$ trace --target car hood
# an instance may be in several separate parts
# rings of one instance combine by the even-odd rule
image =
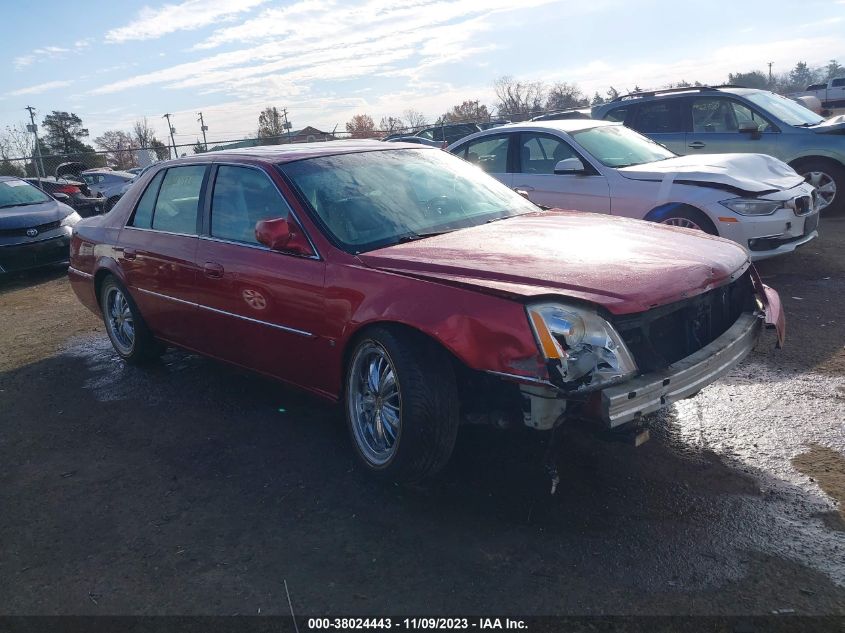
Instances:
[[[745,251],[735,243],[699,232],[635,220],[578,212],[554,210],[521,216],[360,254],[359,259],[369,267],[435,281],[465,286],[522,300],[551,295],[563,296],[600,305],[615,314],[636,313],[696,295],[736,278],[749,266]]]
[[[801,184],[805,180],[785,163],[773,157],[762,154],[737,154],[710,154],[681,156],[660,161],[617,169],[620,174],[628,179],[661,181],[668,177],[674,182],[732,190],[740,194],[748,194],[757,195],[790,189]]]
[[[845,134],[845,115],[839,115],[830,118],[815,126],[807,128],[818,134],[836,134],[840,135]]]
[[[0,230],[10,230],[28,228],[61,220],[72,213],[74,209],[53,200],[38,204],[0,209]]]

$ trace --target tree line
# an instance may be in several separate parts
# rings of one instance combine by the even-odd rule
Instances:
[[[610,85],[604,93],[595,92],[591,98],[576,83],[560,82],[549,84],[542,81],[517,79],[511,76],[502,76],[493,82],[494,103],[487,105],[476,100],[466,100],[454,106],[431,122],[412,109],[403,115],[382,117],[378,126],[369,114],[355,114],[346,124],[346,129],[351,138],[377,138],[396,133],[412,134],[429,125],[465,122],[488,122],[495,118],[522,121],[542,113],[601,105],[620,96],[620,91]],[[729,84],[769,90],[781,94],[803,91],[811,84],[825,82],[829,79],[845,74],[845,67],[831,59],[827,65],[812,68],[805,61],[799,61],[790,71],[769,74],[761,69],[730,73],[725,81]],[[682,79],[659,88],[680,88],[706,85],[698,81],[690,82]],[[642,91],[636,84],[631,92]],[[409,118],[408,113],[414,113],[414,119]]]

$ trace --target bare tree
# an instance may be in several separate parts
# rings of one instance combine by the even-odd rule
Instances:
[[[145,117],[136,121],[133,127],[132,135],[138,146],[142,148],[149,148],[153,146],[153,143],[156,139],[154,132],[150,126],[147,118]]]
[[[543,82],[537,81],[529,82],[517,80],[510,76],[504,76],[494,81],[494,90],[498,100],[496,107],[500,115],[518,119],[528,118],[533,113],[541,111],[546,99],[546,88]]]
[[[346,124],[346,128],[352,138],[373,138],[379,136],[375,129],[375,123],[371,116],[367,114],[356,114]]]
[[[382,118],[379,124],[379,130],[390,134],[404,129],[405,125],[401,118],[397,117],[390,116]]]
[[[134,151],[138,146],[130,133],[125,132],[118,130],[108,130],[98,137],[94,139],[95,144],[101,149],[107,152],[106,156],[107,164],[115,169],[124,170],[137,166]]]
[[[403,112],[403,117],[410,132],[416,132],[428,125],[427,117],[417,110],[412,109],[408,109]]]
[[[546,103],[546,109],[551,110],[562,110],[572,108],[582,107],[588,105],[589,101],[577,85],[564,82],[560,82],[553,85],[549,91]]]
[[[0,135],[0,150],[9,158],[19,158],[31,156],[34,150],[34,139],[32,133],[27,130],[26,123],[19,122],[11,126],[6,126],[4,130]]]

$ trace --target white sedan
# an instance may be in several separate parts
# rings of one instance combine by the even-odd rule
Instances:
[[[719,154],[680,156],[619,123],[586,119],[573,119],[507,125],[470,135],[451,145],[447,150],[474,163],[508,186],[524,192],[537,205],[618,215],[699,230],[736,241],[747,249],[753,261],[789,252],[817,237],[818,213],[816,192],[790,166],[775,158],[760,154]]]

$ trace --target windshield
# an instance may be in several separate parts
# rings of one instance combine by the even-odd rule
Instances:
[[[788,125],[797,126],[808,126],[820,124],[824,119],[807,108],[789,99],[770,92],[761,91],[743,95],[751,102],[775,116]]]
[[[22,180],[15,179],[0,181],[0,209],[37,204],[49,201],[51,198],[37,188]]]
[[[456,230],[538,210],[536,206],[472,165],[443,151],[420,149],[401,149],[319,157],[280,165],[279,169],[293,184],[332,239],[349,252],[358,253],[434,234]]]
[[[623,167],[653,162],[675,157],[676,155],[664,147],[640,134],[622,125],[615,125],[599,126],[570,133],[574,139],[589,153],[607,167]]]

